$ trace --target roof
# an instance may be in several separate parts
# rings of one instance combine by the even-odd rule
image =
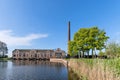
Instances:
[[[38,51],[55,51],[51,49],[16,49],[12,51],[14,51],[18,50],[19,51],[35,51],[33,50]]]

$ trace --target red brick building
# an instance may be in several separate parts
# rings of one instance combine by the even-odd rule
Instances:
[[[47,59],[54,58],[64,58],[66,54],[65,55],[65,51],[64,51],[59,48],[55,50],[47,49],[15,49],[12,53],[12,58],[15,60],[32,60],[30,59],[34,60],[32,59],[37,60]]]

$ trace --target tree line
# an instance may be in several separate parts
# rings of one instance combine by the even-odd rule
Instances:
[[[110,41],[106,47],[106,52],[103,54],[105,54],[110,58],[116,58],[120,57],[120,44],[115,42],[116,41],[111,41],[111,43]]]
[[[110,38],[107,36],[106,37],[106,32],[103,30],[102,30],[95,26],[96,27],[86,28],[80,28],[74,35],[74,36],[73,40],[69,41],[68,44],[68,52],[70,56],[74,56],[76,55],[84,57],[84,56],[86,52],[89,57],[89,53],[91,50],[92,54],[92,57],[94,57],[96,50],[102,51],[101,50],[106,48],[106,44],[105,46],[106,41]]]
[[[1,41],[0,42],[0,58],[8,57],[7,56],[6,54],[8,53],[8,51],[7,44]]]

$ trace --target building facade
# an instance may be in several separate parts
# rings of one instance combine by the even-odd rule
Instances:
[[[59,48],[55,50],[45,49],[15,49],[12,53],[12,58],[15,60],[34,60],[32,59],[37,60],[41,60],[48,59],[49,60],[51,58],[64,58],[65,56],[65,51],[64,51]]]

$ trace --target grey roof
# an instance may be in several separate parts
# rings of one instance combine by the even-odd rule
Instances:
[[[33,50],[38,51],[55,51],[51,49],[15,49],[14,51],[18,50],[21,51],[35,51]]]

